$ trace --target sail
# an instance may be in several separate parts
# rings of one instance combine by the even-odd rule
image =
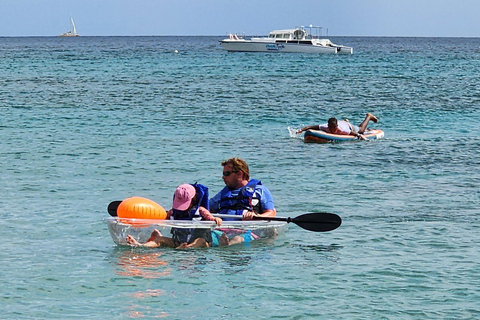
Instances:
[[[77,32],[73,18],[71,17],[72,30],[64,33],[58,36],[65,37],[78,37],[80,36]]]
[[[72,33],[73,35],[77,35],[77,33],[75,25],[72,17],[71,16],[72,29]]]

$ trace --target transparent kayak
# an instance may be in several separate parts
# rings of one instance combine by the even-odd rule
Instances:
[[[131,219],[115,217],[109,217],[105,219],[111,236],[114,242],[118,245],[130,245],[125,241],[128,235],[132,236],[138,241],[142,243],[147,241],[154,229],[159,230],[164,236],[171,237],[171,228],[194,229],[209,229],[218,233],[226,233],[230,238],[236,235],[243,235],[249,231],[252,236],[252,240],[256,240],[272,238],[283,232],[285,230],[287,222],[283,221],[223,221],[221,227],[217,227],[214,221],[205,221],[165,220]]]

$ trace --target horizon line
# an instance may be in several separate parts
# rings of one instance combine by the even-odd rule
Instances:
[[[61,37],[58,35],[0,35],[0,38],[73,38],[78,39],[78,38],[101,37],[224,37],[227,35],[81,35],[77,37]],[[408,36],[404,35],[400,36],[396,35],[335,35],[329,35],[321,38],[334,37],[346,37],[369,38],[480,38],[480,36],[416,36],[410,35]],[[257,36],[259,35],[246,35],[246,37]]]

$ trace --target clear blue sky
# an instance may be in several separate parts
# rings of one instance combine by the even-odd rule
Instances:
[[[0,36],[54,36],[70,30],[70,16],[74,18],[78,33],[85,36],[136,35],[224,35],[230,32],[244,33],[248,35],[265,35],[271,30],[311,24],[328,27],[329,36],[401,36],[480,37],[480,0],[283,0],[88,0],[0,0]]]

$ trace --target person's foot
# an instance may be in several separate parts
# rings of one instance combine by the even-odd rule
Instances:
[[[175,249],[186,249],[191,248],[187,245],[189,244],[185,242],[181,244]]]
[[[141,245],[137,240],[130,235],[127,235],[126,240],[126,242],[132,245],[138,246]]]
[[[229,239],[227,235],[225,234],[227,233],[222,233],[222,234],[219,239],[219,246],[228,246],[229,244]]]
[[[162,237],[162,235],[159,230],[155,229],[154,230],[151,235],[149,239],[148,238],[147,242],[154,241],[156,240],[156,238],[161,237]]]
[[[369,117],[369,119],[375,123],[377,123],[378,120],[377,117],[370,113],[367,113],[367,117]]]

